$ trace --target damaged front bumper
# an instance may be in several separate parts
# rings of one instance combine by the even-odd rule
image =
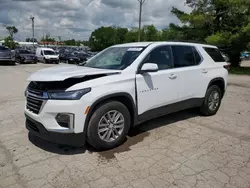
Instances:
[[[40,138],[54,143],[72,146],[79,147],[84,145],[85,143],[85,134],[83,133],[77,133],[79,134],[73,133],[67,133],[51,132],[46,129],[42,124],[38,122],[26,115],[26,127],[32,135],[36,136]]]

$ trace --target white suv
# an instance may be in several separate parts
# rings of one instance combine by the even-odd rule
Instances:
[[[227,85],[228,66],[218,49],[214,46],[190,43],[170,42],[142,42],[117,45],[106,49],[89,60],[82,66],[67,65],[63,66],[57,66],[39,71],[31,75],[28,79],[30,83],[25,92],[27,100],[25,111],[26,117],[26,126],[30,133],[47,140],[62,144],[77,146],[82,146],[86,141],[97,149],[102,150],[114,148],[123,142],[130,128],[150,119],[188,108],[199,107],[202,114],[207,116],[216,114],[218,110]]]

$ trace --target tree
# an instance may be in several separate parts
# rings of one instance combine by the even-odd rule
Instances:
[[[67,40],[63,41],[65,45],[70,46],[80,46],[81,44],[81,42],[79,41],[74,40],[76,39],[70,39],[72,40]]]
[[[155,26],[153,25],[146,25],[148,26],[144,26],[143,29],[143,35],[142,33],[144,41],[158,41],[159,39],[159,33]]]
[[[7,26],[6,29],[7,29],[9,33],[9,35],[13,41],[15,39],[13,38],[15,33],[16,34],[18,31],[18,29],[14,26]]]
[[[18,31],[18,29],[14,26],[7,26],[6,29],[8,30],[9,34],[9,36],[4,39],[4,45],[12,49],[16,48],[17,44],[16,42],[15,44],[14,37],[14,33],[15,35]]]
[[[138,40],[138,35],[139,31],[138,28],[134,28],[130,29],[126,34],[125,37],[125,41],[128,42],[137,42]]]
[[[41,42],[56,42],[56,40],[54,38],[50,37],[50,34],[46,34],[44,38],[43,36],[41,39]]]
[[[240,57],[240,52],[246,50],[250,40],[250,26],[249,22],[250,16],[250,1],[240,0],[189,0],[188,5],[192,7],[193,9],[191,13],[186,13],[182,11],[175,8],[172,9],[172,13],[181,21],[183,25],[179,28],[179,32],[183,37],[183,39],[190,40],[194,40],[200,42],[205,42],[211,44],[216,45],[229,56],[230,61],[232,66],[239,67]]]
[[[26,42],[33,42],[33,38],[26,38]],[[34,42],[37,42],[37,40],[38,39],[34,38]]]
[[[5,38],[4,41],[4,45],[11,49],[15,49],[18,45],[18,43],[17,43],[9,36]]]
[[[126,40],[126,36],[128,32],[128,29],[124,28],[108,27],[101,27],[92,32],[92,33],[89,39],[89,47],[94,51],[100,51],[106,48],[115,44],[122,43],[124,43]]]
[[[126,34],[128,33],[128,29],[126,28],[116,28],[116,34],[117,32],[116,36],[117,38],[116,39],[116,43],[120,44],[125,42],[126,40]]]

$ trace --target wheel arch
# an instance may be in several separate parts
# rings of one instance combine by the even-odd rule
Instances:
[[[133,126],[137,121],[137,108],[135,103],[131,95],[127,93],[123,92],[119,92],[121,93],[116,93],[104,96],[94,102],[91,106],[88,113],[87,114],[84,125],[84,132],[86,133],[90,119],[93,113],[97,107],[106,102],[109,101],[113,100],[114,101],[118,101],[124,104],[128,109],[130,113],[131,117],[131,126]]]
[[[221,90],[222,94],[223,97],[224,95],[226,87],[225,82],[225,81],[222,77],[218,77],[213,79],[209,82],[207,89],[211,86],[213,85],[217,85]]]

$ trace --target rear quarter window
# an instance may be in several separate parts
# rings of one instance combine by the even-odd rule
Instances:
[[[220,51],[218,50],[220,49],[215,48],[203,47],[203,48],[215,62],[225,62],[225,60],[222,55]]]

